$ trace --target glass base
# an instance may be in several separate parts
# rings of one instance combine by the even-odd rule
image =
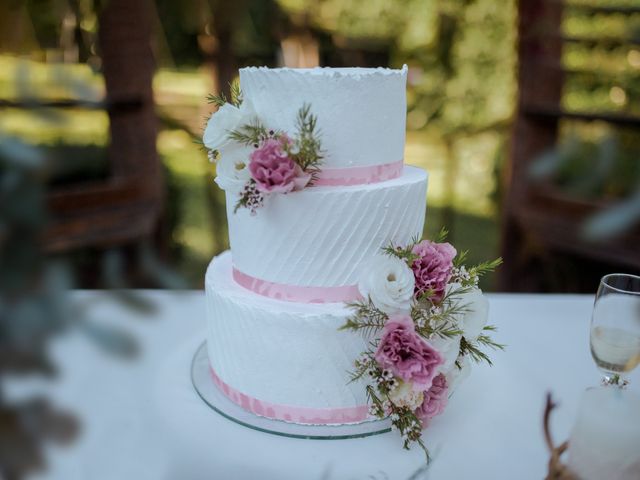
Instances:
[[[210,408],[227,419],[249,428],[266,433],[294,438],[326,440],[333,440],[359,438],[391,432],[391,424],[390,419],[366,421],[358,424],[340,425],[303,425],[265,418],[253,414],[245,410],[227,398],[214,383],[211,377],[206,342],[204,342],[196,351],[192,361],[191,370],[191,379],[197,393]]]
[[[601,382],[603,386],[615,386],[619,388],[626,388],[629,383],[629,381],[618,374],[610,373],[606,373],[603,377]]]

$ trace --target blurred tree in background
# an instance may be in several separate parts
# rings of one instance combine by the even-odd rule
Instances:
[[[222,194],[210,184],[213,173],[192,141],[198,139],[207,112],[204,97],[208,92],[223,89],[244,65],[337,66],[409,66],[407,161],[427,168],[431,171],[429,232],[436,232],[444,222],[448,224],[456,241],[463,241],[470,226],[475,231],[480,224],[485,234],[463,248],[472,247],[479,257],[497,253],[497,233],[494,164],[502,151],[514,95],[514,2],[498,5],[489,0],[446,2],[427,0],[369,1],[241,0],[234,2],[215,0],[155,1],[154,49],[160,68],[154,86],[162,127],[157,144],[168,172],[170,237],[174,255],[193,284],[201,284],[203,268],[210,257],[228,246]],[[103,92],[96,32],[98,1],[32,0],[7,4],[5,8],[13,26],[0,35],[0,50],[47,62],[47,67],[32,63],[27,84],[37,96],[52,97],[67,93],[56,86],[60,72],[95,99]],[[13,110],[3,126],[27,141],[65,150],[67,179],[84,177],[101,163],[81,161],[89,155],[98,160],[107,139],[101,112],[65,112],[70,127],[55,133],[50,126],[35,131],[25,113]],[[0,96],[12,98],[19,62],[4,56],[5,67],[0,74]],[[86,132],[80,136],[74,133],[82,125]]]
[[[211,256],[228,247],[223,194],[211,184],[212,170],[196,143],[211,107],[205,104],[206,93],[226,88],[240,67],[248,65],[287,66],[409,66],[406,161],[430,170],[427,233],[435,233],[446,223],[454,241],[480,258],[495,256],[498,252],[501,172],[505,159],[516,94],[516,1],[462,0],[451,2],[432,0],[188,0],[158,0],[153,3],[154,51],[159,68],[154,81],[154,92],[161,125],[157,145],[165,167],[168,197],[167,216],[171,255],[193,286],[201,285],[204,269]],[[70,82],[88,98],[97,99],[104,93],[97,33],[97,11],[106,0],[8,0],[0,9],[0,98],[12,99],[26,83],[33,95],[52,98],[71,94],[62,86]],[[565,122],[562,127],[561,148],[540,167],[538,173],[584,194],[626,196],[635,190],[635,164],[623,158],[633,158],[636,147],[633,132],[617,131],[601,124],[581,125]],[[575,43],[568,44],[562,57],[565,66],[575,71],[564,86],[563,106],[576,110],[600,109],[633,113],[638,108],[640,49],[610,41],[589,50]],[[102,174],[101,159],[108,137],[105,117],[101,112],[64,111],[67,128],[57,129],[15,109],[5,109],[0,128],[31,144],[43,146],[65,160],[61,182]],[[566,8],[563,28],[566,34],[610,38],[638,34],[638,14],[604,16],[590,11]],[[588,152],[606,152],[610,145],[620,154],[608,176],[585,180],[594,170]],[[15,82],[25,63],[16,59],[16,55],[38,61],[29,65],[29,78]],[[613,0],[605,0],[598,5],[619,4]]]

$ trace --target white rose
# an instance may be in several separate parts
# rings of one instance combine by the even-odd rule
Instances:
[[[240,144],[234,144],[225,148],[216,162],[216,176],[215,181],[221,189],[234,193],[239,193],[250,179],[251,177],[249,169],[249,156],[253,149]]]
[[[390,400],[398,407],[407,407],[414,411],[416,409],[423,404],[424,397],[423,392],[414,390],[412,382],[405,382],[401,380],[397,380],[399,383],[394,389],[390,391],[389,396]]]
[[[458,387],[460,383],[467,379],[470,374],[471,370],[471,361],[467,355],[459,358],[458,362],[461,368],[459,368],[454,364],[450,370],[445,374],[450,394]]]
[[[370,265],[358,284],[359,291],[365,298],[370,297],[375,307],[388,314],[392,314],[409,311],[414,292],[415,281],[413,272],[405,262],[395,257],[380,254],[373,258]]]
[[[453,302],[463,308],[466,312],[458,316],[459,327],[463,332],[463,336],[470,341],[475,341],[482,332],[488,321],[489,307],[488,301],[479,288],[474,287],[465,293],[454,295],[451,297]],[[452,284],[447,287],[448,293],[452,293],[461,288],[461,284]]]
[[[462,296],[462,303],[467,311],[463,316],[461,325],[464,337],[470,341],[475,341],[482,332],[488,321],[489,308],[489,304],[486,298],[478,288],[474,288],[470,291]]]
[[[445,338],[435,335],[429,339],[429,343],[440,353],[443,358],[443,363],[440,367],[440,372],[445,373],[449,371],[453,367],[455,362],[458,357],[460,350],[460,342],[461,336],[457,336],[449,338]]]
[[[229,132],[234,130],[247,123],[251,122],[252,118],[255,114],[251,102],[245,99],[239,108],[230,103],[226,103],[215,112],[208,121],[203,136],[203,142],[208,149],[213,150],[221,150],[231,141],[229,138]]]

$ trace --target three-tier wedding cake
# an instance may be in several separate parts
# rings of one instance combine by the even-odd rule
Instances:
[[[227,216],[231,249],[212,260],[206,275],[208,353],[213,381],[230,400],[260,416],[302,424],[348,424],[388,416],[401,434],[406,448],[411,441],[422,445],[421,429],[443,411],[451,391],[469,369],[469,360],[489,361],[482,347],[500,348],[487,335],[494,327],[486,326],[488,306],[478,286],[478,278],[500,262],[490,262],[466,269],[464,256],[442,238],[437,241],[421,240],[426,208],[427,172],[404,164],[407,69],[359,68],[270,69],[241,68],[239,85],[232,85],[231,99],[219,94],[209,99],[219,107],[205,128],[204,142],[216,167],[216,183],[226,191]]]
[[[368,415],[364,388],[349,382],[348,370],[367,344],[362,334],[338,331],[350,313],[343,303],[358,299],[357,283],[364,263],[390,242],[405,244],[422,234],[428,174],[420,169],[403,165],[406,107],[405,91],[407,68],[401,70],[352,68],[346,69],[286,69],[246,68],[239,71],[243,105],[251,105],[241,118],[250,123],[253,114],[272,130],[294,132],[297,111],[306,103],[317,118],[324,157],[315,185],[283,195],[271,195],[257,212],[235,208],[238,190],[227,188],[227,213],[231,250],[213,259],[205,276],[208,316],[208,350],[214,380],[232,400],[256,414],[301,423],[345,423],[361,421]],[[222,147],[218,153],[221,163],[226,155],[238,158],[242,169],[249,162],[241,147],[226,153]],[[213,136],[224,132],[225,125],[211,125]]]

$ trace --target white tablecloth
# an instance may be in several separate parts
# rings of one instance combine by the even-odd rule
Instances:
[[[155,313],[145,316],[112,301],[103,293],[78,293],[76,297],[93,302],[91,314],[96,320],[129,328],[142,344],[142,355],[134,363],[114,358],[98,350],[78,332],[61,338],[54,343],[51,353],[62,371],[59,381],[45,385],[36,380],[18,380],[9,384],[13,399],[44,389],[59,404],[75,411],[83,423],[82,435],[72,447],[49,449],[49,470],[37,478],[69,480],[80,479],[297,479],[408,479],[424,460],[418,448],[408,453],[400,448],[400,440],[394,432],[367,438],[347,440],[305,440],[286,438],[250,430],[225,419],[207,407],[192,388],[189,374],[190,362],[195,349],[204,339],[205,320],[204,299],[202,292],[153,292],[143,293],[157,305]],[[546,391],[552,391],[560,406],[553,418],[553,431],[558,443],[568,436],[580,396],[586,387],[597,384],[600,376],[590,357],[588,341],[592,296],[512,295],[490,295],[492,321],[500,328],[495,340],[508,345],[507,352],[494,354],[495,367],[476,366],[469,380],[458,389],[447,410],[425,433],[425,441],[432,446],[434,460],[424,479],[543,479],[548,457],[542,434],[542,413]],[[633,373],[631,389],[640,389],[640,373]]]

